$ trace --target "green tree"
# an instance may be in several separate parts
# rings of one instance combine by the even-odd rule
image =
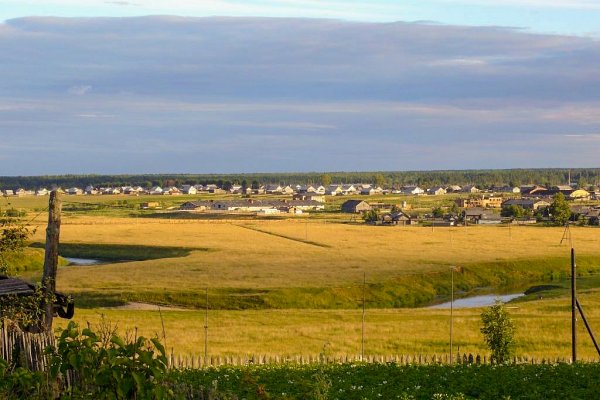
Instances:
[[[444,212],[442,208],[440,207],[435,207],[432,211],[433,216],[436,218],[442,218],[444,214]]]
[[[369,211],[365,211],[362,216],[363,220],[366,222],[374,222],[378,221],[379,217],[379,215],[377,211],[375,210],[371,210]]]
[[[555,224],[560,225],[565,225],[569,220],[571,216],[571,211],[568,203],[562,193],[557,193],[554,197],[552,204],[550,205],[549,212],[551,219]]]
[[[528,214],[527,212],[521,205],[512,205],[504,207],[503,208],[501,212],[501,216],[506,217],[510,217],[521,218],[527,215]]]
[[[502,364],[509,361],[514,349],[514,340],[515,326],[506,309],[502,302],[496,300],[496,303],[485,310],[481,315],[482,323],[481,332],[484,336],[484,340],[491,352],[491,359],[493,363]]]
[[[331,176],[328,174],[323,174],[321,177],[321,184],[326,187],[327,186],[328,186],[331,184],[332,180]]]
[[[386,184],[386,178],[381,174],[376,174],[373,178],[373,182],[376,186],[380,187],[384,187]]]

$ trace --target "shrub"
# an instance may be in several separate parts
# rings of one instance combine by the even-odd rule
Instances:
[[[502,302],[498,301],[496,303],[485,310],[481,315],[483,325],[481,331],[484,336],[484,340],[491,351],[491,358],[493,363],[503,364],[509,361],[513,350],[514,345],[513,341],[515,328],[512,320],[508,314]]]

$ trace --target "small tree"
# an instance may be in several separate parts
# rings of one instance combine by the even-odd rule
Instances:
[[[438,218],[439,218],[443,217],[444,213],[443,209],[440,207],[435,207],[434,209],[433,207],[432,213],[433,217]]]
[[[488,308],[481,314],[482,322],[481,332],[487,345],[491,352],[491,359],[493,363],[502,364],[508,362],[513,351],[514,343],[514,337],[515,329],[514,324],[502,302],[496,300],[496,303]]]
[[[370,211],[365,211],[362,216],[363,220],[366,222],[374,222],[378,221],[379,217],[379,215],[377,211],[375,210],[368,210]]]
[[[504,207],[503,207],[501,212],[501,216],[506,217],[510,217],[521,218],[528,215],[528,211],[523,208],[522,206],[518,205],[512,205]]]
[[[550,216],[553,222],[554,222],[558,225],[565,225],[569,220],[571,216],[571,213],[568,202],[567,202],[563,193],[557,193],[554,197],[553,201],[549,209]]]
[[[321,177],[321,181],[322,185],[326,187],[330,185],[332,181],[332,179],[330,175],[328,174],[323,174]]]

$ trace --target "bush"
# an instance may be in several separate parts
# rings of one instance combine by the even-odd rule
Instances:
[[[0,399],[16,398],[47,399],[51,398],[72,399],[92,398],[99,399],[158,399],[173,398],[173,393],[163,381],[163,377],[167,371],[167,359],[164,348],[158,339],[147,339],[143,337],[135,337],[128,341],[115,334],[116,330],[104,330],[97,334],[88,328],[81,330],[74,322],[70,322],[57,339],[56,347],[49,347],[46,351],[49,361],[48,373],[34,372],[24,368],[11,368],[7,362],[0,358]],[[71,386],[65,388],[68,375]]]

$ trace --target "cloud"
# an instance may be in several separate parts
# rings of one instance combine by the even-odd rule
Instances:
[[[127,1],[106,1],[103,3],[107,4],[121,6],[139,6],[140,4]]]
[[[549,154],[557,153],[587,165],[597,163],[593,152],[581,150],[590,144],[578,139],[563,147],[567,135],[600,132],[600,71],[600,41],[588,38],[553,35],[536,35],[512,29],[409,23],[361,23],[332,20],[248,18],[187,18],[158,16],[131,18],[22,18],[0,25],[0,52],[3,56],[3,79],[0,88],[0,137],[13,151],[0,153],[0,157],[31,156],[32,164],[8,163],[4,173],[96,172],[237,171],[478,168],[501,167],[548,166]],[[32,144],[43,142],[52,134],[63,164]],[[527,152],[516,150],[526,144]]]
[[[89,92],[92,88],[92,86],[88,85],[80,85],[76,86],[72,86],[68,89],[68,93],[73,95],[82,96]]]

